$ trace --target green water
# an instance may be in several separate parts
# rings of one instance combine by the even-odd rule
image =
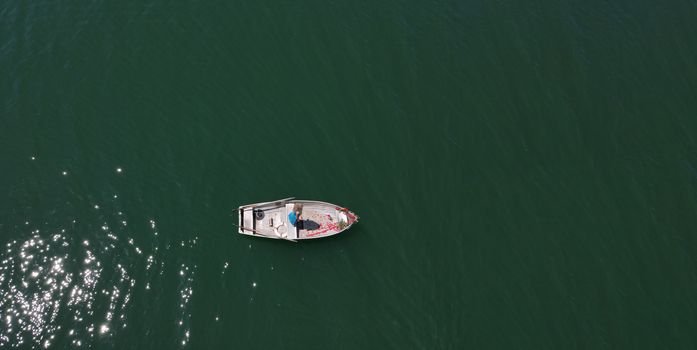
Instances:
[[[694,349],[697,345],[697,140],[697,5],[691,1],[538,1],[529,3],[461,1],[162,2],[6,0],[0,8],[0,348],[226,349],[484,349]],[[234,207],[291,196],[332,202],[357,212],[362,221],[337,237],[298,244],[236,235]]]

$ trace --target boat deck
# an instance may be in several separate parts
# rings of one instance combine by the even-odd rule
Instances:
[[[289,223],[288,214],[293,210],[295,202],[287,202],[279,206],[267,206],[254,208],[250,207],[240,210],[243,218],[241,225],[249,230],[239,231],[246,234],[266,236],[271,238],[288,239],[307,239],[325,237],[342,231],[348,221],[346,214],[331,204],[320,202],[313,202],[303,201],[302,206],[301,220],[294,226]],[[341,220],[345,223],[340,224]]]
[[[302,223],[299,225],[298,238],[302,239],[318,237],[340,231],[338,224],[339,220],[339,212],[334,208],[329,208],[325,205],[309,204],[305,204],[302,213]]]

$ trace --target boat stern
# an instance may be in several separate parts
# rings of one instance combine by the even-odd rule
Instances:
[[[238,233],[243,234],[252,234],[252,231],[243,230],[242,227],[246,228],[255,229],[255,222],[253,218],[253,208],[245,207],[239,207],[238,210]]]

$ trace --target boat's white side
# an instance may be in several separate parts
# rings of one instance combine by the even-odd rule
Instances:
[[[315,239],[334,235],[344,231],[352,226],[358,219],[357,215],[345,208],[326,202],[307,200],[296,200],[292,197],[281,200],[244,205],[238,208],[238,233],[253,236],[277,239],[294,240]],[[288,221],[288,215],[296,204],[302,204],[302,224],[298,225],[300,228],[293,225]]]

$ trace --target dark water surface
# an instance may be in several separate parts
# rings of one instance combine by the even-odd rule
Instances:
[[[532,2],[452,1],[165,1],[0,1],[0,348],[240,349],[516,349],[695,349],[697,340],[697,3],[693,1],[536,1]],[[232,210],[238,205],[292,196],[333,202],[359,213],[362,222],[338,237],[297,244],[236,235]]]

